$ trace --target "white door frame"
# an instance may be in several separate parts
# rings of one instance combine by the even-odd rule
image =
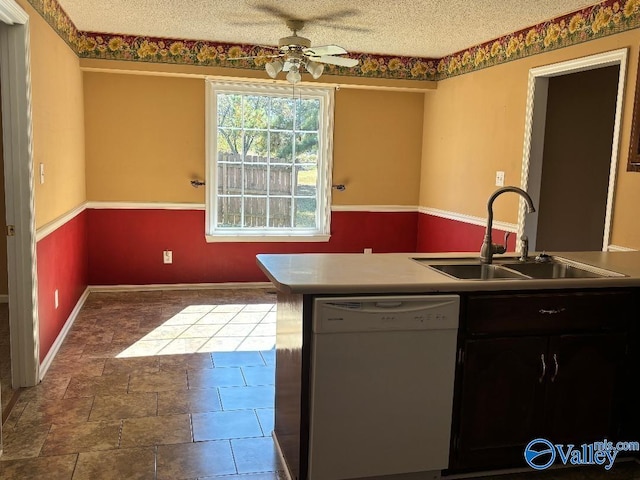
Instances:
[[[626,75],[628,48],[616,50],[531,69],[529,73],[525,121],[522,173],[521,180],[522,186],[531,196],[535,205],[539,205],[547,100],[549,78],[599,68],[616,65],[620,66],[613,135],[609,181],[602,250],[607,251],[610,242],[613,204],[620,144],[620,130]],[[525,214],[525,203],[521,199],[518,218],[518,237],[527,234],[530,242],[534,250],[537,230],[537,213]]]
[[[13,0],[0,0],[0,86],[1,90],[6,208],[6,224],[15,226],[15,235],[7,237],[8,272],[12,375],[14,388],[37,385],[39,378],[39,345],[38,328],[36,252],[33,177],[30,57],[30,35],[28,14]]]

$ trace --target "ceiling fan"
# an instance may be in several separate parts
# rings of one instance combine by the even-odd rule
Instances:
[[[270,77],[275,79],[281,71],[288,72],[286,78],[290,83],[295,84],[301,80],[301,69],[304,68],[314,79],[318,79],[324,71],[324,64],[328,64],[351,68],[356,66],[360,62],[356,59],[338,56],[349,53],[343,48],[336,45],[311,46],[311,40],[297,34],[304,26],[304,21],[297,19],[286,19],[286,25],[292,31],[292,35],[280,38],[278,47],[267,47],[279,51],[265,57],[273,59],[265,64],[265,70]],[[236,59],[257,58],[257,55],[252,57],[241,57]]]

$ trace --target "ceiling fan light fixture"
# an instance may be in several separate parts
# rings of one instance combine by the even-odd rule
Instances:
[[[295,84],[301,81],[301,75],[299,72],[299,68],[297,65],[293,65],[290,69],[290,70],[286,77],[287,81],[292,84]]]
[[[265,64],[265,69],[268,74],[271,78],[275,79],[279,72],[282,71],[283,67],[283,63],[281,60],[277,59],[272,61]]]
[[[305,65],[306,70],[309,72],[314,79],[319,79],[322,74],[324,69],[324,65],[323,64],[312,61],[307,61]]]

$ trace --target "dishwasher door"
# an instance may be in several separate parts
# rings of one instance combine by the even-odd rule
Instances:
[[[335,480],[430,471],[434,479],[448,466],[459,307],[459,297],[455,295],[355,297],[316,298],[314,308],[311,369],[309,471],[309,480]]]

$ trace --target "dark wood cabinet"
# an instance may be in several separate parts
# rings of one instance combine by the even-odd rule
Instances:
[[[596,291],[592,292],[507,295],[481,294],[465,297],[460,337],[450,466],[452,471],[488,470],[493,468],[526,467],[523,456],[524,447],[530,441],[541,436],[555,443],[580,444],[604,439],[619,440],[622,416],[628,348],[627,319],[631,314],[632,294],[624,291]]]
[[[549,348],[549,360],[552,364],[546,391],[546,424],[545,433],[549,439],[555,443],[570,443],[579,444],[601,440],[604,438],[622,440],[619,436],[621,405],[624,383],[624,368],[627,351],[627,340],[625,334],[609,333],[601,334],[565,335],[551,338]]]
[[[640,439],[640,408],[638,408],[638,400],[640,397],[640,322],[636,321],[630,325],[629,352],[629,360],[626,371],[627,377],[627,388],[625,392],[624,411],[624,417],[622,435],[627,439]],[[640,459],[640,452],[636,452],[636,458]]]
[[[542,410],[537,407],[544,402],[544,384],[540,381],[542,374],[541,355],[547,349],[547,337],[522,337],[518,338],[499,338],[468,341],[464,349],[464,372],[459,409],[459,432],[454,441],[457,447],[456,466],[462,468],[501,465],[507,458],[511,464],[522,456],[522,447],[541,432]]]

